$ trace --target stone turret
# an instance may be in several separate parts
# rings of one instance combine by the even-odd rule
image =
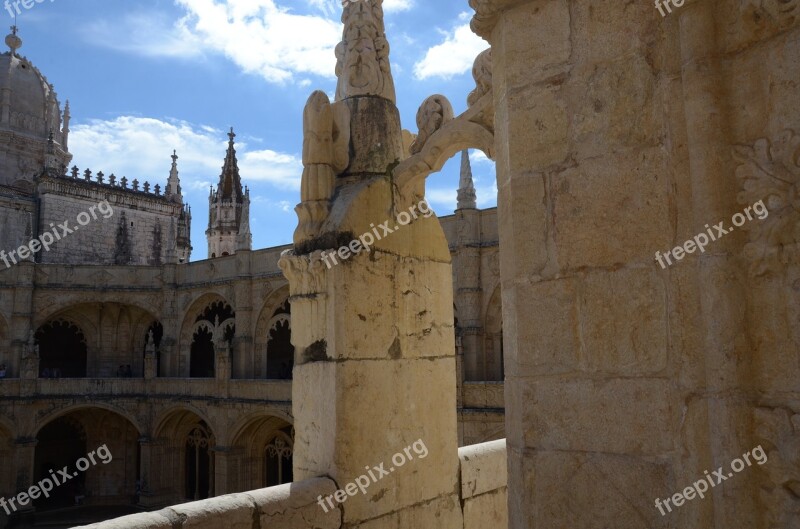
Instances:
[[[249,219],[249,209],[250,203],[249,190],[242,187],[234,143],[235,133],[231,127],[227,153],[216,192],[212,190],[209,197],[209,226],[206,232],[208,243],[208,254],[210,258],[232,255],[239,251],[251,251],[252,241]]]

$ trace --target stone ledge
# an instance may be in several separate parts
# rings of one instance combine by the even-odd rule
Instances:
[[[336,484],[328,478],[314,478],[302,481],[243,493],[232,494],[195,502],[176,505],[157,512],[136,514],[74,529],[216,529],[222,527],[238,529],[337,529],[341,526],[341,512],[337,508],[326,513],[317,503],[317,497],[333,494],[336,490]]]
[[[460,448],[458,452],[460,461],[461,495],[462,501],[485,493],[505,488],[508,482],[507,467],[507,454],[506,439],[498,440]]]

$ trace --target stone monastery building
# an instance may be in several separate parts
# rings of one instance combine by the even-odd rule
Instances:
[[[23,42],[15,32],[5,40],[11,50],[0,56],[0,247],[9,266],[0,263],[0,365],[5,365],[5,377],[0,380],[0,497],[8,497],[105,442],[116,458],[108,466],[88,470],[73,487],[61,487],[48,499],[32,504],[38,514],[72,505],[77,484],[86,492],[85,505],[156,507],[289,482],[292,478],[293,427],[291,381],[294,355],[289,285],[277,264],[284,247],[252,250],[248,190],[243,185],[236,158],[235,133],[231,130],[218,185],[209,196],[207,239],[209,260],[191,262],[190,234],[192,213],[182,196],[177,153],[173,153],[162,178],[154,174],[149,182],[69,166],[70,103],[62,109],[54,88],[32,62],[17,53]],[[453,270],[456,349],[461,368],[458,409],[460,436],[466,444],[503,438],[503,372],[496,209],[477,210],[468,155],[464,152],[458,212],[441,220],[456,265]],[[61,236],[49,249],[23,258],[10,252],[47,232]],[[75,219],[92,208],[98,213],[89,224],[79,226]],[[70,234],[58,228],[68,219]]]
[[[0,193],[1,249],[12,249],[72,218],[81,226],[53,249],[0,271],[0,361],[8,366],[0,385],[0,502],[36,493],[46,470],[71,464],[104,443],[115,460],[91,467],[17,515],[16,521],[63,528],[145,510],[87,526],[91,529],[567,529],[800,529],[800,48],[800,0],[661,0],[650,2],[563,0],[458,0],[474,12],[470,28],[492,46],[475,57],[467,110],[456,116],[448,99],[436,93],[421,102],[413,134],[400,123],[382,0],[344,0],[342,40],[336,48],[336,96],[312,92],[303,113],[303,175],[292,245],[251,251],[248,195],[238,171],[232,130],[219,185],[209,198],[209,260],[190,263],[190,212],[182,202],[177,160],[150,184],[69,168],[69,111],[31,63],[17,55],[21,40],[13,33],[0,63]],[[424,199],[426,178],[467,149],[478,149],[497,162],[498,209],[477,211],[466,157],[454,216],[415,218],[402,230],[329,268],[324,260],[384,219],[397,218]]]

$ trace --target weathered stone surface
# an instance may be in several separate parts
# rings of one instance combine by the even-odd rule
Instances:
[[[505,488],[507,484],[507,472],[506,441],[504,439],[481,444],[459,448],[461,491],[462,500],[475,497],[490,492]]]

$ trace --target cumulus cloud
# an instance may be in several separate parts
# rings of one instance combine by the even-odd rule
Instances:
[[[341,14],[342,0],[307,0],[308,4],[331,16]],[[414,0],[384,0],[383,5],[384,11],[388,13],[393,12],[406,11],[411,9],[414,5]]]
[[[87,34],[94,43],[122,51],[148,56],[190,59],[194,60],[210,55],[222,55],[231,60],[245,72],[261,76],[269,82],[282,83],[293,81],[297,77],[312,74],[333,78],[335,65],[334,48],[341,38],[341,26],[338,20],[329,16],[297,14],[288,7],[278,5],[275,0],[176,0],[177,5],[185,9],[185,15],[176,21],[170,21],[166,14],[151,11],[127,14],[122,20],[92,22]]]
[[[120,178],[125,175],[130,182],[135,178],[141,182],[148,181],[153,185],[157,183],[164,187],[170,170],[172,149],[178,150],[181,182],[185,190],[207,189],[218,182],[227,146],[226,131],[177,120],[166,120],[129,116],[121,116],[111,120],[93,120],[73,126],[70,138],[70,150],[77,154],[75,162],[81,169],[90,168],[95,174],[101,170],[107,175],[114,173]],[[295,191],[299,189],[302,166],[299,156],[267,149],[251,149],[246,138],[237,143],[237,156],[242,177],[245,182],[264,182],[278,189]]]
[[[445,79],[471,71],[475,58],[483,51],[489,47],[488,43],[473,33],[468,22],[457,25],[452,31],[443,32],[444,40],[440,43],[428,49],[425,56],[413,66],[416,79],[421,80],[433,77],[439,77]],[[464,13],[459,18],[461,23],[466,18]]]

